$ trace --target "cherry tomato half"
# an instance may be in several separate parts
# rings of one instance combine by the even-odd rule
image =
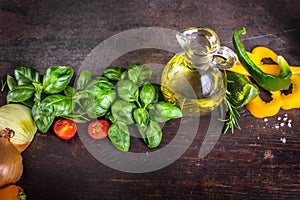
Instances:
[[[74,121],[67,119],[60,119],[56,121],[53,127],[55,133],[59,138],[67,140],[73,138],[77,131],[77,127]]]
[[[91,122],[88,127],[88,134],[94,139],[101,139],[105,138],[108,134],[108,129],[109,131],[110,126],[109,122],[106,120],[96,120],[98,121]]]

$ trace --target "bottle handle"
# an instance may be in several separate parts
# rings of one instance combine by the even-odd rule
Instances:
[[[214,53],[212,62],[214,66],[220,69],[227,69],[232,67],[236,64],[237,60],[237,56],[235,52],[229,48],[224,46],[221,46],[219,50],[215,53]]]

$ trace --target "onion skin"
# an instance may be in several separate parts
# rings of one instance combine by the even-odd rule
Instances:
[[[22,157],[20,153],[16,147],[10,143],[8,139],[4,137],[0,137],[0,188],[11,184],[15,184],[21,177],[23,173],[23,168]]]
[[[14,144],[12,142],[12,145],[14,145],[21,154],[26,148],[27,150],[27,148],[31,143],[32,142],[28,142],[26,143],[21,145],[19,144]]]

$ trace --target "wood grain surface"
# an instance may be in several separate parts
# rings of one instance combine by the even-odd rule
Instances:
[[[52,129],[46,134],[38,133],[29,148],[23,153],[24,173],[18,184],[26,191],[29,200],[66,199],[72,200],[113,199],[259,199],[300,199],[300,113],[299,108],[287,111],[281,111],[276,116],[265,119],[257,119],[244,110],[238,119],[242,130],[236,130],[235,134],[221,135],[214,147],[207,156],[200,159],[198,154],[211,120],[210,115],[200,118],[195,137],[186,151],[169,165],[154,171],[142,173],[129,173],[114,169],[97,160],[87,149],[78,135],[68,141],[59,140],[53,133]],[[77,72],[87,55],[100,43],[118,33],[142,27],[158,27],[176,30],[194,26],[209,27],[216,31],[220,37],[222,45],[232,48],[232,37],[234,30],[243,26],[247,28],[247,34],[242,38],[248,51],[259,45],[267,46],[286,58],[290,64],[296,66],[300,66],[300,2],[296,0],[268,0],[264,1],[254,0],[243,1],[237,0],[199,0],[195,1],[159,0],[148,1],[128,0],[66,0],[62,1],[32,0],[0,0],[0,78],[4,80],[7,74],[12,74],[15,68],[21,66],[32,66],[42,73],[51,65],[70,65]],[[133,63],[159,63],[164,64],[172,57],[174,53],[153,49],[139,49],[121,56],[111,64],[126,67]],[[172,120],[164,125],[162,148],[170,143],[174,137],[180,123],[189,123],[189,119]],[[131,151],[148,153],[139,139],[133,139]],[[7,87],[1,94],[1,105],[6,103]],[[291,127],[283,118],[291,119]]]

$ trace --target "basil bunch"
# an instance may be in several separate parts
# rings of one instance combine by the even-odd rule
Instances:
[[[73,96],[73,100],[75,104],[75,109],[71,115],[64,115],[65,118],[71,119],[78,123],[82,123],[87,121],[92,118],[99,118],[105,116],[109,116],[111,106],[114,101],[116,97],[116,93],[114,89],[117,80],[121,79],[125,74],[126,70],[122,68],[115,67],[113,68],[108,68],[102,76],[93,77],[91,72],[86,69],[81,72],[74,86],[75,87],[68,86],[67,89],[69,94]]]
[[[160,91],[158,87],[148,82],[151,80],[152,71],[144,65],[131,64],[127,72],[127,76],[119,79],[115,86],[116,94],[116,98],[111,107],[110,119],[112,122],[111,128],[109,129],[108,136],[114,146],[121,151],[128,151],[130,146],[130,135],[128,125],[136,124],[137,127],[146,145],[150,148],[155,148],[160,144],[162,137],[162,132],[158,122],[164,122],[176,118],[182,117],[182,113],[179,108],[163,101],[160,97]],[[110,73],[104,72],[104,76],[110,79],[107,75],[114,72],[118,73],[117,68],[112,69],[108,68]]]
[[[73,76],[74,72],[72,68],[65,66],[52,66],[47,69],[44,76],[40,75],[38,71],[30,67],[19,67],[14,70],[14,77],[7,75],[7,83],[9,90],[7,97],[7,102],[17,102],[22,103],[31,108],[33,117],[38,128],[41,132],[46,133],[56,117],[61,117],[74,120],[77,123],[83,123],[88,121],[92,118],[105,118],[111,121],[112,124],[108,132],[108,136],[113,145],[118,149],[122,151],[128,151],[130,146],[130,134],[128,126],[135,124],[146,145],[150,148],[155,148],[160,144],[162,137],[162,133],[159,123],[167,121],[171,119],[182,117],[182,113],[180,109],[175,106],[168,103],[164,102],[159,87],[150,83],[152,71],[144,65],[136,64],[131,64],[127,70],[119,67],[113,67],[107,68],[101,76],[94,77],[90,71],[85,69],[81,71],[77,80],[73,86],[68,85]]]
[[[32,115],[35,121],[37,128],[43,133],[47,132],[49,128],[53,122],[56,116],[60,116],[71,113],[74,109],[74,105],[71,97],[59,94],[60,93],[65,90],[71,79],[73,77],[74,71],[71,67],[65,66],[52,66],[47,69],[44,76],[41,76],[38,71],[30,67],[22,66],[15,69],[14,72],[14,77],[7,75],[7,83],[9,90],[7,97],[7,102],[15,102],[22,103],[33,109],[32,110]]]

